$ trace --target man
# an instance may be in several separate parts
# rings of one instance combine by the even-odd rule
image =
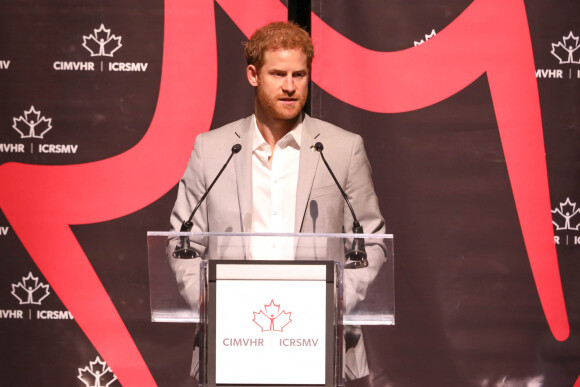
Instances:
[[[276,22],[257,30],[246,45],[247,77],[255,92],[253,115],[198,136],[185,173],[179,185],[178,196],[171,217],[171,231],[178,231],[227,159],[234,144],[241,144],[241,150],[227,167],[200,207],[193,220],[193,232],[306,232],[329,233],[352,232],[353,220],[343,198],[314,145],[318,142],[324,144],[324,154],[348,197],[365,232],[384,233],[385,229],[370,175],[370,169],[361,137],[302,113],[306,101],[312,61],[314,55],[311,39],[305,31],[292,23]],[[385,259],[382,253],[369,252],[369,268],[350,270],[345,276],[345,306],[348,311],[365,297],[366,291]],[[183,295],[193,305],[198,302],[198,265],[190,260],[171,259]],[[346,374],[350,378],[361,377],[368,373],[362,340],[359,341],[357,354],[347,354]],[[254,241],[246,255],[247,259],[288,259],[292,252],[283,246],[265,251],[259,242]],[[218,247],[210,245],[197,247],[210,255]],[[179,242],[175,241],[169,246],[170,250]]]

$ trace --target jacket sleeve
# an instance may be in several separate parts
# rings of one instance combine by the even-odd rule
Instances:
[[[378,200],[374,187],[371,175],[371,168],[364,147],[362,138],[356,134],[352,148],[345,191],[352,205],[358,220],[363,228],[364,233],[385,233],[385,222],[380,212]],[[366,248],[368,263],[368,267],[355,269],[344,269],[344,305],[347,313],[351,311],[354,307],[365,299],[367,291],[377,276],[381,268],[386,261],[386,247],[381,243],[367,243]],[[353,218],[345,202],[343,230],[348,233],[352,232]]]
[[[179,182],[177,198],[170,216],[170,231],[180,231],[182,222],[188,219],[193,209],[205,191],[206,187],[203,164],[203,136],[198,136],[197,138],[183,177]],[[179,238],[170,238],[167,242],[167,254],[170,265],[175,275],[180,294],[194,310],[198,310],[199,306],[200,284],[200,258],[190,259],[177,259],[172,257],[173,250],[182,242]],[[207,211],[206,204],[202,203],[193,220],[192,232],[207,232]],[[205,243],[201,240],[190,239],[191,247],[202,256],[205,251]]]

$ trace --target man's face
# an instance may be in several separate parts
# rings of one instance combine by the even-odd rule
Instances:
[[[305,104],[308,93],[308,84],[309,76],[306,55],[300,50],[289,50],[280,49],[265,51],[263,65],[258,73],[253,65],[248,66],[248,78],[251,84],[256,87],[256,94],[258,107],[268,118],[289,120],[295,118],[300,112]]]

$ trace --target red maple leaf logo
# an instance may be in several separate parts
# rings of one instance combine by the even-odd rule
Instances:
[[[280,305],[276,305],[272,299],[269,305],[264,304],[264,310],[260,310],[259,312],[253,312],[254,317],[252,321],[260,327],[262,332],[267,331],[277,331],[282,332],[284,327],[286,327],[291,321],[291,312],[284,311],[280,312]]]

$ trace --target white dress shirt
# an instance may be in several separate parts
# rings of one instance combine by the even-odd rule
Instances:
[[[255,116],[253,120],[252,175],[252,196],[253,200],[252,231],[260,233],[272,232],[281,233],[293,233],[295,224],[296,193],[298,178],[300,151],[300,145],[302,130],[302,115],[299,119],[295,127],[275,144],[274,151],[264,139],[257,126]],[[293,242],[290,238],[265,237],[252,239],[252,258],[269,260],[293,259]]]

